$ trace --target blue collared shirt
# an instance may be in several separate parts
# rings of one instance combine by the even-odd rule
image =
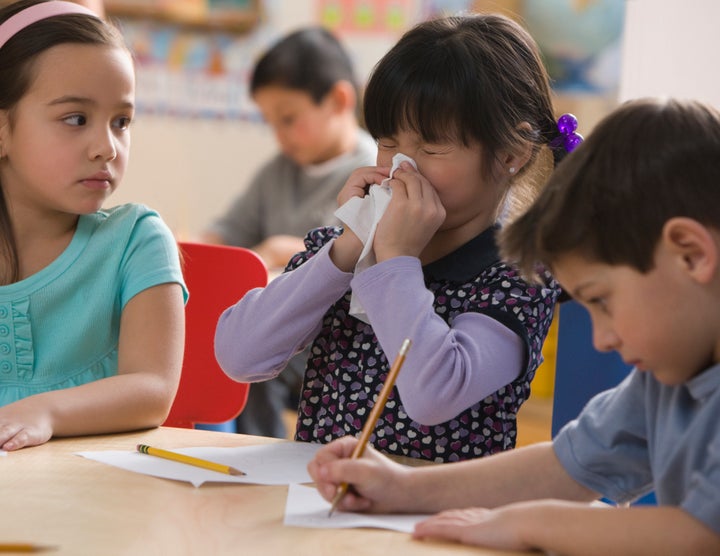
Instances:
[[[635,370],[617,387],[597,395],[588,404],[577,419],[567,424],[554,439],[554,451],[567,472],[580,483],[617,502],[628,502],[654,489],[659,505],[679,506],[720,535],[720,363],[707,369],[682,385],[668,386],[660,383],[649,373]]]

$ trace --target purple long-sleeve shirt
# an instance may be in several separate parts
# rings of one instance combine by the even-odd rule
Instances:
[[[559,288],[548,276],[548,287],[531,286],[520,279],[514,270],[498,260],[492,228],[444,258],[423,268],[414,257],[400,257],[377,264],[356,276],[340,271],[328,257],[333,238],[341,232],[336,228],[322,228],[311,232],[306,240],[307,251],[293,258],[287,271],[263,289],[253,290],[221,316],[216,333],[216,356],[226,373],[236,379],[249,382],[269,379],[281,371],[291,356],[312,343],[301,399],[296,437],[301,440],[325,442],[339,436],[358,433],[404,337],[414,342],[372,439],[381,451],[444,461],[470,458],[515,446],[515,414],[529,393],[529,383],[540,360],[540,350],[551,319]],[[351,289],[359,298],[373,326],[347,315]]]

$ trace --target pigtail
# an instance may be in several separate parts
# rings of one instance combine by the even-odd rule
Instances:
[[[577,132],[578,126],[578,120],[572,113],[565,113],[558,118],[557,123],[553,122],[550,133],[548,135],[548,146],[552,149],[555,166],[568,154],[580,145],[584,139],[582,135]]]
[[[557,128],[555,121],[554,120],[549,123],[546,130],[543,130],[543,136],[545,139],[545,143],[552,154],[553,162],[553,167],[556,167],[565,157],[568,153],[560,143],[561,134]]]

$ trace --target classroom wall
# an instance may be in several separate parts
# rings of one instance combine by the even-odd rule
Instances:
[[[720,23],[720,2],[713,0],[627,0],[625,42],[620,91],[620,100],[649,96],[670,96],[696,98],[711,103],[720,109],[720,75],[717,70],[717,56],[720,51],[720,35],[717,30]]]

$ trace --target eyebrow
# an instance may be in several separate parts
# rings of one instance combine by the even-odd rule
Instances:
[[[52,100],[47,104],[50,106],[54,106],[64,104],[89,104],[93,105],[98,103],[91,98],[71,95],[66,95]],[[127,109],[134,109],[134,104],[129,101],[124,101],[119,104],[119,107]]]

